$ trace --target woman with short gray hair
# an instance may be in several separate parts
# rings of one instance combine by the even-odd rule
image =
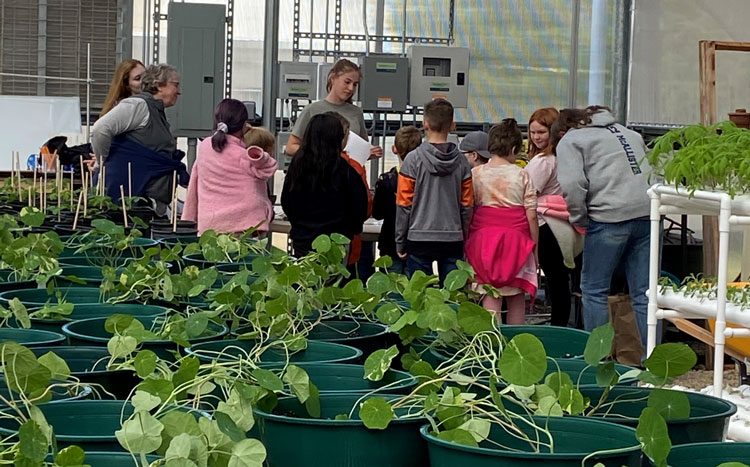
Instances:
[[[128,165],[132,168],[132,195],[154,199],[157,215],[163,215],[172,198],[172,172],[178,172],[181,185],[187,185],[188,175],[185,166],[180,161],[185,153],[176,149],[176,141],[171,133],[164,109],[175,105],[180,94],[180,77],[176,67],[164,64],[157,64],[147,67],[142,79],[143,92],[122,101],[93,125],[91,137],[93,150],[106,168],[106,182],[107,194],[114,200],[120,200],[120,185],[128,186]]]

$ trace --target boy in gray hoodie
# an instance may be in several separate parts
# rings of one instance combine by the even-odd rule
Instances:
[[[584,109],[563,109],[555,126],[564,133],[557,146],[558,176],[568,207],[571,223],[587,229],[584,246],[581,288],[583,297],[583,315],[585,329],[589,331],[609,321],[607,299],[613,274],[619,264],[624,266],[629,287],[631,299],[645,355],[647,332],[647,301],[650,225],[649,221],[650,203],[647,193],[650,168],[644,158],[647,148],[639,134],[617,123],[609,110],[598,105]],[[560,136],[553,130],[553,138]]]
[[[411,276],[417,269],[431,275],[433,262],[437,260],[439,277],[441,285],[447,274],[457,268],[456,262],[463,258],[463,246],[471,219],[473,203],[473,188],[470,165],[455,144],[447,141],[448,134],[456,127],[453,121],[453,107],[446,99],[436,99],[425,105],[424,126],[426,141],[410,153],[403,163],[398,177],[396,227],[395,237],[397,252],[400,258],[406,260],[407,275]]]

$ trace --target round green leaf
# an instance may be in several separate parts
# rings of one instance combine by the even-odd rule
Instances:
[[[256,368],[251,373],[261,387],[274,392],[278,392],[283,390],[283,383],[280,377],[272,371],[266,369]]]
[[[594,329],[589,336],[584,352],[584,359],[587,364],[594,366],[600,361],[611,354],[612,348],[612,343],[614,339],[614,329],[610,323],[607,323]]]
[[[47,455],[48,447],[47,438],[37,422],[33,420],[28,420],[20,426],[18,432],[20,453],[25,457],[31,460],[39,462],[43,461]]]
[[[164,427],[156,418],[146,412],[136,412],[132,417],[124,422],[121,429],[116,431],[115,434],[118,441],[125,449],[132,453],[149,453],[158,449],[162,442],[161,434]]]
[[[157,356],[152,350],[140,350],[134,360],[134,365],[137,375],[141,378],[146,378],[156,369],[157,361]]]
[[[478,447],[478,443],[477,442],[472,434],[465,430],[458,428],[453,429],[440,432],[437,435],[438,438],[446,441],[467,446]]]
[[[137,390],[135,394],[132,399],[132,404],[136,411],[141,411],[148,412],[162,403],[160,398],[145,391],[141,390]]]
[[[469,301],[460,303],[458,311],[458,324],[466,334],[473,335],[486,331],[492,331],[494,318],[492,314],[484,308]]]
[[[70,375],[70,369],[65,361],[60,357],[51,351],[38,358],[39,363],[48,369],[53,379],[66,380]]]
[[[470,278],[469,274],[465,270],[456,269],[448,273],[444,282],[444,288],[451,291],[455,291],[459,289],[465,285]]]
[[[636,430],[636,436],[642,446],[643,452],[658,465],[666,465],[666,460],[672,445],[668,432],[667,424],[661,415],[654,408],[648,407],[642,410]]]
[[[129,336],[115,335],[107,342],[107,348],[110,354],[115,358],[121,358],[126,357],[132,353],[137,348],[138,344],[136,338]]]
[[[231,456],[227,467],[262,467],[266,457],[266,450],[261,442],[255,439],[245,439],[232,446]]]
[[[312,244],[312,248],[316,251],[320,253],[325,253],[331,250],[331,240],[328,236],[324,235],[320,235],[314,240]]]
[[[398,321],[402,314],[397,305],[393,303],[386,303],[378,308],[376,312],[376,316],[378,320],[387,325],[392,325]]]
[[[55,458],[55,464],[61,467],[67,467],[84,465],[85,453],[82,448],[75,445],[71,445],[59,451]]]
[[[392,287],[391,282],[387,275],[381,272],[375,272],[367,281],[367,290],[371,293],[377,295],[381,295],[386,293],[390,291]]]
[[[656,346],[649,358],[645,360],[644,364],[649,371],[654,374],[661,377],[673,377],[681,375],[692,369],[695,365],[697,361],[696,353],[687,345],[680,343],[667,343]]]
[[[547,368],[546,352],[542,343],[537,337],[527,333],[523,333],[515,336],[510,340],[503,350],[502,355],[498,362],[498,367],[503,378],[510,384],[525,386],[529,386],[535,384],[543,378]]]
[[[442,304],[431,308],[425,311],[427,315],[426,319],[429,329],[433,331],[445,332],[454,328],[458,325],[457,314],[449,305]]]
[[[301,368],[294,365],[289,365],[286,372],[283,377],[283,381],[287,383],[291,388],[293,393],[296,395],[300,402],[304,403],[310,395],[310,382],[308,374]]]
[[[378,397],[374,397],[366,400],[361,406],[359,414],[361,419],[367,428],[384,430],[394,418],[394,413],[392,407],[384,398]]]
[[[394,345],[387,349],[380,349],[375,351],[370,355],[367,358],[364,365],[364,378],[373,381],[380,381],[384,375],[390,368],[393,360],[398,354],[398,348]]]
[[[660,389],[654,389],[650,394],[648,398],[648,407],[654,408],[665,420],[680,419],[685,419],[689,418],[691,410],[689,400],[685,392]]]
[[[187,319],[185,325],[185,329],[187,334],[189,338],[195,338],[201,336],[205,331],[208,325],[208,316],[206,313],[199,312],[190,315]]]
[[[346,245],[350,243],[350,239],[343,235],[336,233],[330,234],[330,238],[332,242],[338,245]]]

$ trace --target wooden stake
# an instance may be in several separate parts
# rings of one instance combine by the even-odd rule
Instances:
[[[73,211],[74,203],[74,172],[73,168],[71,168],[70,177],[70,209],[71,213]]]
[[[12,151],[11,164],[12,162],[11,173],[11,187],[14,192],[15,190],[15,153],[16,152]]]
[[[120,189],[121,199],[123,214],[124,227],[128,229],[128,222],[126,206],[124,194],[124,189],[123,185],[120,185]]]
[[[79,194],[78,201],[76,209],[73,223],[72,230],[76,230],[81,206],[83,198],[84,198],[84,194],[83,189]]]
[[[63,175],[61,169],[61,165],[59,157],[56,161],[56,183],[57,199],[58,219],[58,223],[61,222],[61,209],[62,185],[62,177]]]
[[[173,233],[177,232],[176,231],[177,225],[177,186],[176,182],[177,178],[177,171],[173,171],[173,196],[172,209],[172,213]]]
[[[131,162],[128,162],[128,197],[132,199],[132,171]]]
[[[90,177],[90,174],[87,174],[83,176],[83,183],[82,192],[84,193],[83,202],[83,214],[84,218],[87,217],[87,212],[88,190],[88,181]]]
[[[32,205],[32,189],[30,185],[28,188],[28,207],[31,207]]]
[[[17,177],[18,199],[20,203],[21,201],[22,196],[21,177],[20,158],[20,154],[17,150],[15,153],[17,170],[18,170],[17,174],[18,178]]]
[[[46,212],[47,204],[47,199],[46,194],[47,194],[48,172],[48,168],[46,165],[46,161],[44,161],[43,168],[44,172],[43,173],[44,185],[42,189],[43,196],[41,206],[42,204],[42,211]],[[40,176],[40,180],[41,182],[41,178]]]

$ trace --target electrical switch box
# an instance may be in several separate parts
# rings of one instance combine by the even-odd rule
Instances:
[[[363,111],[382,112],[405,112],[408,101],[409,75],[409,58],[396,55],[370,55],[362,58],[362,67],[363,78],[360,86],[362,107]]]
[[[166,110],[172,134],[179,137],[203,137],[211,134],[213,126],[213,112],[215,107],[224,97],[226,7],[221,5],[170,2],[168,14],[167,63],[176,67],[180,75],[180,85],[181,95],[176,104]]]
[[[468,104],[468,95],[470,52],[468,48],[462,47],[428,46],[412,45],[408,51],[410,62],[410,86],[409,103],[413,106],[423,106],[428,102],[437,98],[444,98],[451,102],[455,108],[466,108]]]
[[[310,62],[279,62],[279,99],[318,100],[317,88],[318,78],[318,63]]]

